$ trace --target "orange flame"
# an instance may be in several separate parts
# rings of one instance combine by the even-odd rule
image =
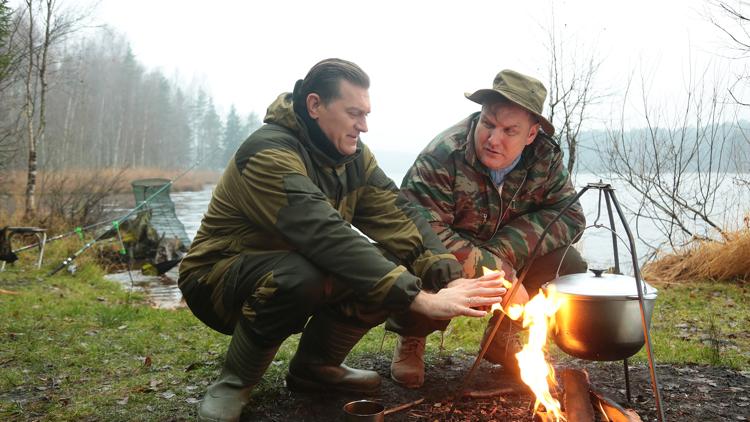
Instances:
[[[516,354],[519,364],[522,379],[530,388],[535,396],[535,402],[534,411],[536,412],[541,404],[545,407],[547,420],[560,421],[566,420],[562,413],[560,403],[550,393],[549,384],[556,385],[554,369],[546,360],[544,353],[549,325],[554,322],[554,316],[562,301],[555,293],[554,288],[549,288],[547,296],[542,290],[526,304],[513,304],[507,309],[507,314],[511,319],[518,320],[523,316],[523,327],[529,329],[529,339],[520,352]],[[485,267],[484,274],[496,272]],[[502,306],[496,304],[491,308],[502,310]]]

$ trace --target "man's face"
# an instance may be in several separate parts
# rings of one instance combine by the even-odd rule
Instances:
[[[480,161],[489,169],[496,170],[508,167],[522,152],[525,146],[533,142],[538,132],[539,124],[533,123],[531,114],[519,106],[507,104],[484,106],[474,133],[475,150]]]
[[[350,155],[356,152],[357,141],[360,133],[368,131],[366,119],[370,111],[369,93],[367,89],[353,84],[345,80],[340,80],[339,87],[340,97],[331,101],[326,105],[322,103],[317,93],[308,94],[307,102],[308,110],[311,117],[316,120],[323,132],[342,155]]]

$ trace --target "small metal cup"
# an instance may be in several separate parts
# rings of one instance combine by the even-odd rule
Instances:
[[[347,403],[343,407],[346,422],[383,422],[385,407],[381,404],[373,401],[365,400],[360,400]]]

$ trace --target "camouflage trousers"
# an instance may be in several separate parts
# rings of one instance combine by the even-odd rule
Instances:
[[[563,275],[575,273],[585,273],[588,265],[575,248],[569,248],[566,254],[564,246],[535,259],[524,277],[523,284],[531,297],[537,294],[543,284],[554,279],[560,266],[559,275]],[[447,328],[449,321],[441,320],[432,320],[420,314],[408,312],[395,314],[387,320],[386,329],[397,333],[403,336],[423,337],[435,331],[442,331]]]
[[[302,331],[309,317],[318,313],[325,313],[333,319],[356,327],[371,328],[380,324],[388,318],[388,313],[378,306],[363,303],[355,298],[354,293],[345,283],[323,272],[306,258],[295,252],[271,252],[266,253],[243,254],[218,263],[212,268],[195,270],[180,276],[179,285],[188,306],[195,315],[208,326],[222,333],[231,335],[236,324],[240,324],[256,344],[269,347],[282,343],[288,336]]]

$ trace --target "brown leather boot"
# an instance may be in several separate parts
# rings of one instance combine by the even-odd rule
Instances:
[[[517,359],[515,355],[522,350],[522,344],[520,338],[521,327],[506,316],[501,322],[489,348],[483,358],[492,363],[502,365],[506,372],[515,376],[520,375],[520,370]],[[488,322],[480,345],[484,347],[499,315],[494,315]]]
[[[225,362],[218,380],[208,387],[206,394],[198,409],[198,420],[215,422],[222,421],[239,421],[243,407],[249,402],[249,395],[251,390],[260,380],[278,350],[279,346],[267,348],[259,347],[253,343],[238,323],[227,351]]]
[[[399,336],[395,349],[391,365],[391,378],[397,383],[409,388],[418,388],[422,386],[424,382],[425,370],[424,363],[425,337],[406,337]]]
[[[321,315],[314,315],[308,323],[304,330],[295,355],[289,364],[289,371],[286,377],[287,387],[293,391],[321,392],[338,391],[371,394],[379,391],[381,380],[377,372],[373,371],[350,368],[342,363],[350,351],[369,329],[365,328],[352,326]]]

